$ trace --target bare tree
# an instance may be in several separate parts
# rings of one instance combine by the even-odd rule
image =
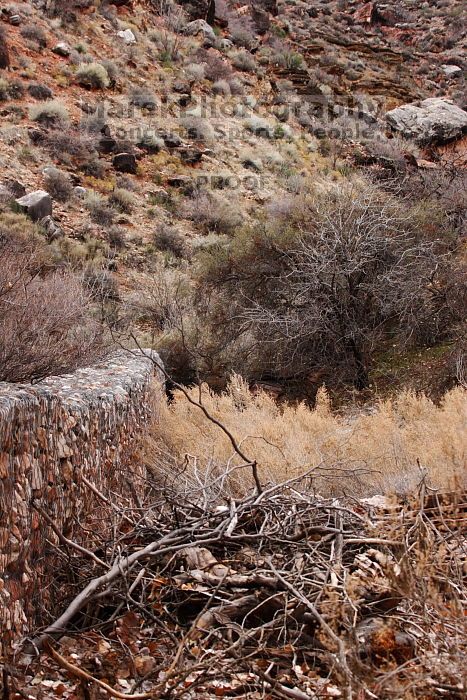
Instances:
[[[307,197],[299,197],[273,211],[272,221],[243,241],[243,246],[233,245],[229,255],[221,261],[213,278],[230,310],[230,322],[236,324],[239,333],[254,333],[258,347],[273,346],[278,366],[299,368],[305,372],[319,365],[342,366],[351,376],[357,389],[368,387],[371,354],[379,340],[392,334],[427,340],[439,333],[443,319],[444,297],[440,277],[441,261],[436,254],[436,242],[421,240],[409,209],[368,183],[355,185],[347,183],[330,186]]]

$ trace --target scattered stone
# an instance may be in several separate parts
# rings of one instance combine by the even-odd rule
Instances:
[[[198,19],[187,24],[185,28],[185,34],[192,36],[196,36],[200,34],[203,36],[204,40],[212,44],[214,44],[216,40],[216,36],[213,29],[204,19]]]
[[[187,107],[190,103],[192,98],[191,99],[191,94],[181,94],[178,100],[178,104],[183,108]]]
[[[39,221],[52,214],[52,198],[45,190],[37,190],[22,197],[15,200],[16,204],[20,210],[28,216],[34,221]]]
[[[188,165],[196,165],[201,161],[205,151],[199,149],[193,148],[181,148],[179,151],[180,159],[181,157],[182,162]]]
[[[219,45],[222,50],[226,50],[231,48],[233,47],[233,43],[230,39],[224,38],[222,38]]]
[[[261,172],[263,169],[263,164],[261,160],[259,159],[246,158],[243,162],[243,166],[248,169],[252,170],[256,172]]]
[[[55,221],[51,216],[45,216],[40,222],[40,226],[44,231],[46,235],[48,241],[51,242],[59,238],[63,237],[64,233],[62,229]]]
[[[103,136],[99,141],[97,145],[98,150],[100,153],[109,154],[115,151],[117,145],[117,141],[113,137],[109,136]]]
[[[195,189],[195,185],[192,179],[187,176],[180,175],[178,176],[172,176],[167,179],[167,184],[172,187],[182,190],[184,194],[189,195],[193,193]]]
[[[460,76],[463,72],[462,68],[456,65],[447,64],[443,64],[441,67],[443,71],[447,77],[456,77]]]
[[[69,57],[71,53],[71,49],[69,45],[65,42],[60,42],[52,48],[52,52],[57,55],[62,57],[67,58]]]
[[[136,38],[132,30],[130,29],[127,29],[117,32],[117,36],[123,39],[126,44],[128,45],[136,43]]]
[[[412,139],[421,145],[432,143],[442,143],[459,138],[467,131],[467,113],[452,102],[441,98],[430,98],[417,103],[403,105],[386,113],[386,120],[389,127],[402,134],[405,138]]]
[[[182,140],[177,134],[171,133],[164,133],[166,134],[162,134],[162,138],[165,144],[168,148],[177,148],[182,145]]]
[[[113,159],[113,166],[117,171],[132,174],[136,174],[137,170],[137,163],[135,155],[130,153],[118,153]]]

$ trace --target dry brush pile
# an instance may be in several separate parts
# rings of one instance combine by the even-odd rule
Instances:
[[[404,502],[385,502],[379,506],[353,500],[325,499],[312,494],[309,474],[278,485],[258,486],[243,498],[212,498],[213,491],[201,487],[182,493],[180,480],[172,474],[165,482],[149,480],[137,507],[108,494],[99,494],[113,517],[88,524],[85,547],[64,537],[49,518],[51,547],[57,558],[56,598],[60,616],[41,631],[4,671],[3,698],[186,698],[329,698],[460,698],[465,690],[465,529],[465,495],[438,496],[422,482],[418,496]]]

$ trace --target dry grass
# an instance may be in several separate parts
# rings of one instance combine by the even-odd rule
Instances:
[[[231,431],[249,458],[257,460],[263,482],[278,482],[314,469],[313,486],[324,495],[338,495],[367,496],[379,493],[406,493],[415,490],[425,472],[429,485],[438,488],[449,488],[465,480],[467,403],[465,389],[458,387],[446,394],[441,404],[436,406],[427,396],[406,392],[400,393],[395,399],[378,402],[370,412],[342,415],[332,412],[325,390],[320,390],[314,411],[304,404],[279,406],[267,393],[252,394],[247,385],[240,377],[234,375],[226,393],[214,394],[203,388],[202,399],[205,407]],[[148,462],[160,472],[183,470],[184,477],[206,480],[217,477],[225,469],[241,463],[226,437],[178,392],[172,405],[162,407],[162,414],[152,437],[148,442]],[[236,494],[244,492],[251,484],[247,470],[234,471],[229,484]],[[199,388],[191,389],[193,398],[199,399]]]

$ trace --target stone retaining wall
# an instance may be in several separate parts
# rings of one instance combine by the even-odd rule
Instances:
[[[54,566],[58,565],[54,551],[56,536],[34,507],[33,502],[51,516],[59,529],[69,537],[80,537],[81,525],[91,516],[95,523],[108,517],[105,504],[80,481],[83,474],[105,493],[111,489],[119,493],[137,480],[131,470],[138,470],[137,463],[131,457],[136,438],[154,411],[163,386],[163,376],[147,356],[120,352],[102,364],[60,377],[51,378],[34,385],[0,383],[0,657],[9,655],[15,644],[35,625],[45,622],[52,611]]]

